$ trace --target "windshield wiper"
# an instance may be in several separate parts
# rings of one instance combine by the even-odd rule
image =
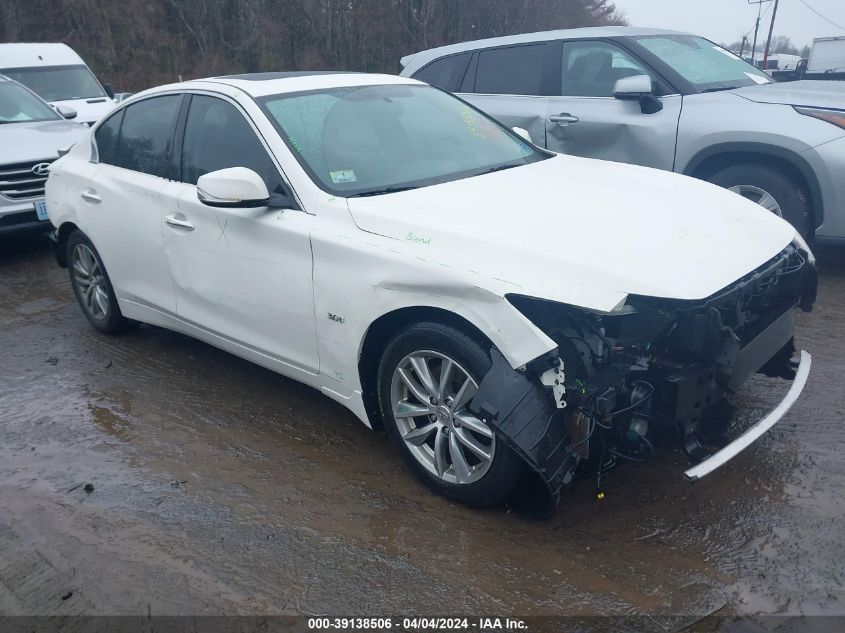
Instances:
[[[523,162],[518,164],[507,164],[494,167],[487,170],[483,173],[492,173],[502,171],[509,169],[515,168],[523,165]]]
[[[418,186],[392,186],[382,189],[357,193],[346,196],[349,198],[364,197],[368,197],[388,194],[418,189]]]
[[[708,93],[733,90],[743,87],[741,86],[727,86],[725,87],[717,87],[705,89],[703,92]]]

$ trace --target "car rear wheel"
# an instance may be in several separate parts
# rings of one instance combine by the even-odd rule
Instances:
[[[811,236],[811,214],[807,196],[802,186],[789,176],[781,171],[764,165],[749,164],[732,165],[715,173],[708,181],[733,191],[788,221],[806,238]]]
[[[69,275],[74,294],[84,314],[93,327],[102,333],[117,333],[131,328],[135,323],[122,315],[110,280],[100,257],[92,242],[82,232],[77,230],[70,235],[67,241],[67,258]]]
[[[423,482],[438,493],[470,506],[485,507],[501,503],[512,493],[523,468],[519,459],[496,435],[492,429],[467,410],[479,383],[491,365],[489,353],[473,338],[452,327],[435,323],[418,323],[399,333],[388,345],[379,366],[378,395],[387,433],[410,467]]]

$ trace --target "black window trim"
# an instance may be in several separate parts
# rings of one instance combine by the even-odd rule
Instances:
[[[91,142],[93,150],[89,162],[96,164],[108,164],[115,167],[117,166],[110,163],[102,163],[100,155],[100,150],[97,141],[97,134],[100,128],[116,117],[120,119],[117,128],[117,141],[119,141],[123,120],[125,112],[125,108],[120,108],[113,112],[96,124],[91,133]]]
[[[562,59],[564,43],[588,41],[603,42],[618,46],[653,73],[656,79],[662,82],[669,90],[660,97],[683,96],[697,93],[690,86],[667,65],[629,36],[605,37],[587,37],[581,37],[540,40],[482,47],[458,52],[431,60],[425,67],[442,59],[471,52],[472,56],[465,72],[463,81],[459,83],[456,93],[470,95],[536,97],[562,97]],[[491,94],[476,92],[476,77],[479,54],[491,50],[544,44],[549,46],[544,64],[542,84],[544,95]]]
[[[228,95],[203,88],[192,88],[181,92],[187,102],[179,116],[175,133],[178,137],[173,141],[178,144],[178,183],[187,184],[182,180],[181,167],[181,155],[183,147],[185,129],[191,101],[194,95],[204,96],[220,99],[232,105],[245,119],[255,134],[277,171],[281,181],[288,191],[288,196],[293,206],[290,210],[299,210],[314,215],[307,211],[300,198],[277,158],[252,118],[236,100]],[[275,126],[269,121],[275,131]],[[256,100],[245,92],[249,96],[254,101]]]
[[[173,157],[174,135],[181,107],[185,97],[182,93],[174,91],[175,92],[156,93],[129,103],[122,109],[124,113],[123,115],[118,133],[118,140],[115,152],[115,157],[119,154],[122,137],[122,127],[125,121],[125,112],[130,108],[136,104],[156,98],[171,96],[180,97],[180,101],[177,107],[177,113],[169,134],[165,151],[165,155],[162,161],[162,165],[167,165],[169,173],[169,177],[130,169],[119,165],[109,164],[110,166],[141,174],[166,180],[172,180],[174,175],[172,171],[173,163]]]
[[[555,54],[561,50],[560,40],[537,40],[539,41],[524,42],[485,47],[473,50],[473,56],[465,74],[464,81],[460,84],[461,94],[470,94],[501,97],[545,98],[551,96],[555,96],[554,91],[555,76],[554,69],[561,67],[560,55]],[[540,95],[528,95],[512,93],[486,93],[477,91],[477,72],[480,54],[489,51],[527,47],[530,46],[540,46],[545,48],[541,73]],[[469,92],[462,90],[465,88],[472,88]],[[470,77],[470,68],[473,73]]]
[[[466,55],[467,61],[463,68],[463,70],[460,74],[460,79],[454,82],[454,86],[435,86],[450,92],[458,92],[463,85],[467,75],[469,67],[471,66],[475,55],[475,51],[467,50],[445,55],[432,60],[414,72],[411,78],[421,81],[425,81],[417,78],[417,75],[434,64],[446,60]]]
[[[182,97],[178,108],[181,109],[185,94],[181,91],[167,91],[148,95],[140,98],[135,98],[121,105],[102,120],[96,123],[92,130],[91,136],[92,142],[97,154],[95,162],[93,154],[90,161],[129,171],[167,180],[173,180],[173,178],[133,170],[111,163],[102,163],[99,154],[99,149],[96,139],[96,134],[102,126],[116,116],[120,116],[121,120],[118,130],[118,137],[115,155],[118,153],[122,136],[122,128],[125,118],[125,113],[128,108],[136,104],[155,98],[169,96]],[[166,152],[165,163],[172,169],[173,163],[173,151],[174,135],[179,118],[179,111],[170,132]]]
[[[472,51],[471,59],[465,72],[464,77],[458,89],[458,94],[473,94],[475,90],[475,83],[477,72],[479,52],[477,49],[476,51]]]

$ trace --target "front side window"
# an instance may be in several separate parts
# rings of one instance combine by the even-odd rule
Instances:
[[[659,58],[675,70],[680,76],[693,85],[701,92],[711,92],[761,84],[772,83],[772,79],[762,71],[726,50],[701,37],[689,35],[677,35],[666,34],[636,37],[637,43]]]
[[[398,189],[420,187],[482,174],[493,170],[519,166],[547,158],[547,154],[531,146],[502,126],[455,97],[433,87],[421,85],[376,85],[329,89],[262,97],[259,102],[299,162],[322,189],[341,196],[374,195]]]
[[[426,66],[415,74],[414,78],[445,90],[452,91],[458,90],[466,72],[471,55],[471,53],[459,54],[437,60]]]
[[[482,94],[543,95],[542,81],[547,48],[547,43],[485,50],[479,52],[474,92]]]
[[[172,178],[171,148],[175,122],[181,99],[179,94],[146,99],[128,106],[125,111],[115,158],[115,165],[131,170],[167,178]]]
[[[55,101],[79,99],[101,98],[106,96],[101,85],[86,66],[82,65],[62,66],[6,69],[0,70],[0,73],[23,84],[46,101]]]
[[[61,118],[52,108],[21,86],[7,81],[1,81],[0,86],[0,124],[9,123],[56,120]]]
[[[562,67],[563,71],[562,94],[566,96],[591,97],[612,97],[615,84],[619,79],[640,75],[650,75],[649,71],[622,49],[610,43],[597,41],[564,42]]]
[[[199,95],[193,95],[186,123],[182,153],[182,181],[195,185],[200,176],[213,171],[233,167],[245,167],[254,171],[264,179],[269,192],[283,194],[284,190],[279,173],[253,129],[239,111],[231,104],[218,98]]]

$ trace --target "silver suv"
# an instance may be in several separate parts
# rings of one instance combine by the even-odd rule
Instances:
[[[27,88],[18,83],[0,75],[0,235],[26,231],[46,231],[51,228],[44,201],[44,188],[50,164],[58,157],[59,150],[70,146],[85,134],[88,128],[83,124],[67,121],[64,117],[73,118],[76,114],[71,108],[61,107],[60,114]]]
[[[511,127],[524,129],[536,144],[561,153],[636,164],[682,173],[726,187],[786,218],[805,235],[821,240],[845,239],[845,82],[811,81],[777,84],[766,74],[717,45],[699,36],[663,30],[610,27],[542,32],[470,42],[425,51],[402,58],[403,73],[455,93]]]

